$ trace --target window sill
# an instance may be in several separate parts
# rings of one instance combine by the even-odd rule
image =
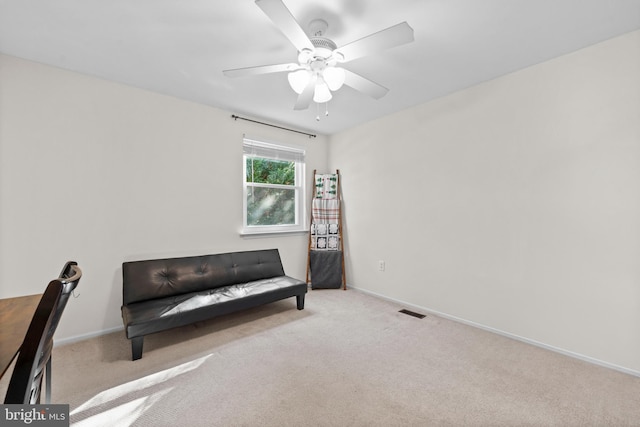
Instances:
[[[273,236],[296,235],[305,235],[309,233],[309,229],[301,229],[297,230],[241,230],[239,234],[242,237],[264,237]]]

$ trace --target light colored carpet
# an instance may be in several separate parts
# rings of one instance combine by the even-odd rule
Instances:
[[[403,307],[353,290],[317,290],[308,292],[305,311],[296,311],[294,298],[145,338],[143,358],[132,363],[129,343],[122,332],[54,348],[53,403],[70,403],[72,425],[85,426],[520,426],[640,426],[640,379],[431,315],[421,320],[398,312]]]

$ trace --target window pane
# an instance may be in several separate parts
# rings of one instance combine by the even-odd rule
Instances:
[[[252,157],[246,157],[246,182],[263,183],[287,185],[295,185],[295,162]]]
[[[264,225],[295,225],[295,189],[281,189],[254,187],[249,187],[247,193],[247,225],[251,226]]]

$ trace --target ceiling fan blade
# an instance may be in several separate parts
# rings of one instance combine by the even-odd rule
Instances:
[[[300,65],[296,63],[287,63],[283,64],[279,64],[259,66],[225,70],[223,72],[224,75],[228,77],[240,77],[249,76],[279,72],[294,71],[300,68]]]
[[[255,2],[289,40],[295,46],[298,51],[305,49],[314,49],[313,45],[304,31],[300,26],[284,3],[280,0],[256,0]]]
[[[309,82],[303,91],[299,95],[293,110],[304,110],[308,108],[313,98],[315,92],[315,88],[317,80],[317,76],[313,76],[309,81]]]
[[[409,26],[407,22],[403,22],[355,41],[336,49],[344,58],[339,62],[347,62],[386,49],[394,47],[414,41],[414,34],[413,29]]]
[[[388,91],[388,89],[370,80],[365,78],[360,75],[346,69],[345,70],[345,84],[357,90],[370,96],[375,99],[378,99],[384,96]]]

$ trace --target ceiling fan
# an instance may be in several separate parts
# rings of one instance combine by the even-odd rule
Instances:
[[[294,110],[303,110],[308,108],[312,101],[319,103],[327,103],[332,97],[331,92],[339,89],[345,84],[376,99],[380,98],[387,93],[388,89],[364,77],[337,65],[389,48],[401,45],[413,41],[413,29],[405,22],[398,24],[342,46],[338,48],[334,42],[323,36],[328,26],[325,20],[317,19],[310,23],[310,38],[305,32],[281,0],[255,0],[256,3],[298,50],[298,62],[224,70],[223,74],[229,77],[239,77],[281,72],[288,72],[288,80],[291,87],[298,95]]]

